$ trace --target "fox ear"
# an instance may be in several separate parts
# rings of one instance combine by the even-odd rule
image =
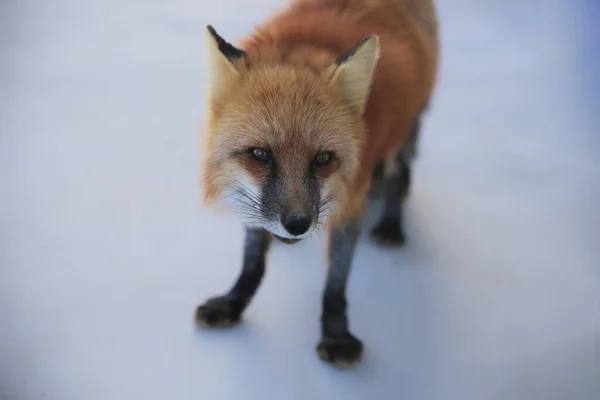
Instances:
[[[245,56],[245,52],[235,47],[223,39],[215,30],[211,25],[207,25],[207,42],[209,62],[209,71],[211,91],[216,92],[224,88],[229,81],[239,76],[240,73],[233,62]]]
[[[375,69],[380,54],[379,37],[375,35],[369,35],[356,44],[348,53],[338,58],[331,67],[330,71],[333,70],[331,77],[331,81],[340,87],[344,97],[350,105],[357,108],[361,113],[363,112],[368,98]]]

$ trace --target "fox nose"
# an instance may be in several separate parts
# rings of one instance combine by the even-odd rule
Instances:
[[[310,219],[304,215],[291,215],[284,218],[282,222],[285,229],[291,234],[296,236],[301,235],[308,231],[311,223]]]

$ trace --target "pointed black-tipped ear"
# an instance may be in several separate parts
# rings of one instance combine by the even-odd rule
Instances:
[[[210,85],[211,93],[217,93],[226,86],[228,82],[235,78],[239,77],[240,73],[234,64],[235,61],[245,56],[245,52],[237,48],[223,39],[210,24],[207,27],[207,41],[209,61]]]
[[[363,112],[368,98],[376,66],[380,53],[379,37],[375,35],[369,35],[357,43],[349,52],[338,58],[330,68],[333,71],[331,77],[331,82],[338,85],[342,91],[344,97],[349,104]]]
[[[207,30],[211,38],[216,45],[220,53],[232,62],[244,56],[245,52],[242,50],[237,48],[222,38],[211,25],[207,25]]]

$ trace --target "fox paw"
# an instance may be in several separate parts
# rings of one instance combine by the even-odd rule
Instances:
[[[227,298],[226,296],[220,296],[209,299],[197,308],[195,316],[195,322],[198,327],[229,327],[234,325],[240,321],[244,305],[239,301]]]
[[[320,358],[335,367],[342,369],[349,369],[357,365],[362,356],[363,350],[363,345],[361,341],[356,338],[348,332],[341,336],[324,336],[317,346],[317,352]]]
[[[399,220],[394,218],[387,218],[383,217],[371,231],[371,236],[376,243],[382,246],[388,246],[399,247],[403,245],[405,241],[405,236],[401,228],[401,224]]]

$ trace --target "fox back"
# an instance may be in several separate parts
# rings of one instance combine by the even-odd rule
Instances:
[[[269,19],[236,47],[220,37],[211,26],[207,30],[210,63],[209,108],[206,132],[206,157],[203,175],[204,197],[208,204],[226,202],[250,223],[262,227],[283,241],[292,242],[303,238],[322,223],[339,221],[362,212],[374,168],[408,145],[410,128],[431,98],[437,72],[438,56],[437,24],[431,0],[295,0],[284,10]]]

